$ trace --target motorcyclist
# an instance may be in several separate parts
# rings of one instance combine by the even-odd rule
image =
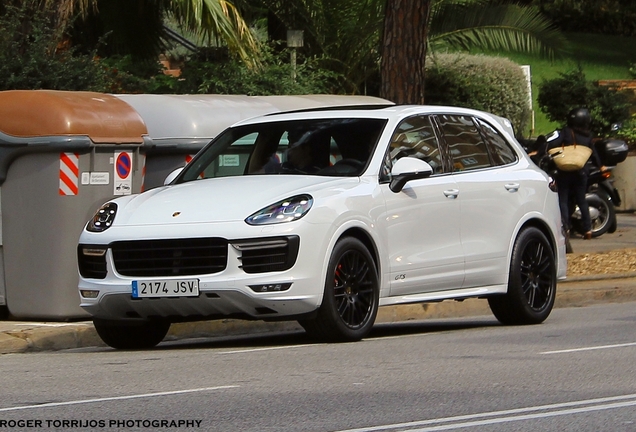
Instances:
[[[589,168],[587,164],[582,169],[575,171],[568,171],[556,170],[556,177],[561,215],[566,232],[570,231],[570,216],[573,212],[572,203],[578,205],[581,213],[584,232],[583,239],[592,239],[590,212],[586,197]],[[544,153],[554,148],[575,144],[587,146],[592,149],[591,161],[603,171],[607,169],[602,163],[593,143],[593,138],[590,129],[591,117],[588,109],[580,107],[569,111],[567,118],[567,126],[559,131],[555,131],[547,137],[544,149],[539,152]]]

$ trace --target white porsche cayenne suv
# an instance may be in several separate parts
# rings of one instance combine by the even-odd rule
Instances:
[[[565,245],[554,182],[529,159],[512,135],[509,121],[480,111],[438,106],[386,106],[311,110],[270,115],[242,121],[224,131],[196,155],[185,168],[166,179],[166,185],[106,202],[87,224],[80,237],[78,251],[80,305],[92,315],[97,332],[107,345],[122,349],[149,348],[161,342],[173,322],[231,318],[270,320],[297,320],[311,336],[328,341],[356,341],[369,334],[380,306],[480,297],[487,300],[496,318],[504,324],[534,324],[544,322],[554,306],[557,280],[566,277]]]

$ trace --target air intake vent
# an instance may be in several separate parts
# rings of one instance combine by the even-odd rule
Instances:
[[[106,249],[104,246],[98,247],[93,247],[85,245],[79,245],[77,253],[78,257],[78,266],[81,276],[85,278],[103,279],[107,276],[106,253]]]
[[[115,267],[118,273],[127,276],[151,277],[156,276],[182,276],[217,273],[222,271],[226,268],[228,243],[226,239],[216,238],[194,238],[192,239],[184,239],[125,241],[114,242],[111,245]]]
[[[295,236],[287,237],[260,239],[232,242],[232,246],[241,252],[240,259],[242,263],[241,268],[247,273],[261,273],[287,270],[294,265],[297,257],[299,245],[299,237]]]

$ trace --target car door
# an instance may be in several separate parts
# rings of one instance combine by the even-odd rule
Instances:
[[[387,234],[387,247],[390,263],[391,296],[415,294],[461,287],[463,280],[463,265],[462,249],[459,234],[460,214],[457,188],[452,175],[444,169],[445,158],[441,151],[433,124],[428,116],[414,116],[404,120],[396,129],[386,153],[384,167],[385,178],[381,178],[381,187],[386,205],[386,215],[380,221],[385,224],[384,230]],[[430,178],[409,181],[399,193],[392,192],[388,187],[389,173],[393,163],[401,157],[416,157],[428,162],[434,170]]]
[[[440,115],[436,117],[453,162],[453,177],[457,185],[461,206],[460,234],[465,262],[465,273],[464,288],[505,284],[507,280],[508,265],[507,256],[514,229],[524,209],[524,201],[529,190],[524,190],[524,180],[515,164],[517,160],[516,154],[500,133],[493,127],[484,121],[468,115]]]

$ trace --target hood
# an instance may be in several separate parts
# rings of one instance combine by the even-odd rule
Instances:
[[[333,194],[336,188],[359,183],[357,178],[341,178],[310,176],[264,175],[260,176],[228,177],[199,180],[181,184],[159,187],[127,199],[115,200],[119,207],[115,221],[116,225],[129,225],[179,223],[193,223],[241,221],[259,210],[280,200],[304,193],[311,194],[319,189],[323,193],[331,188]]]

